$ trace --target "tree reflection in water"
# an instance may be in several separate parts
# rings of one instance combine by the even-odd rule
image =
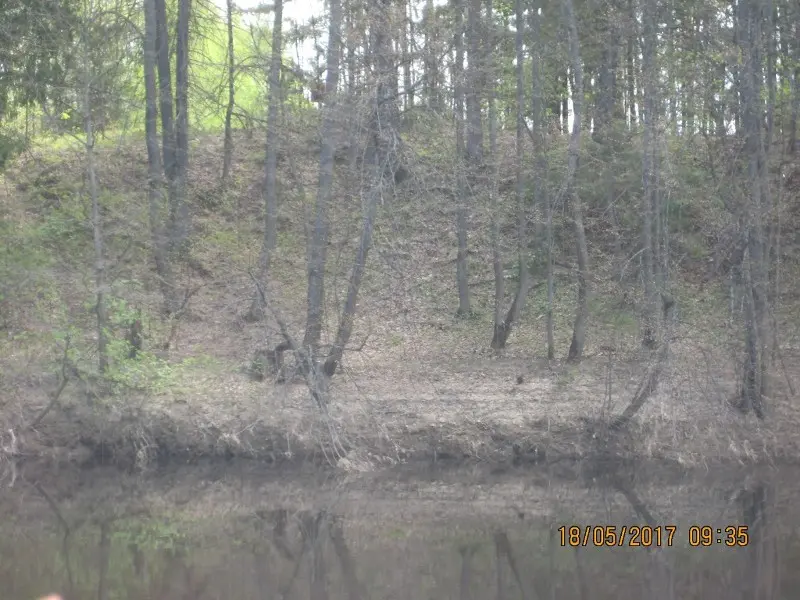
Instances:
[[[540,491],[528,487],[524,493],[540,494],[539,499],[515,511],[500,508],[471,517],[470,500],[425,504],[406,494],[403,499],[362,497],[361,506],[320,502],[324,509],[266,503],[249,510],[240,504],[207,516],[215,507],[206,503],[189,511],[160,500],[156,508],[135,512],[116,497],[77,501],[38,485],[38,509],[29,499],[15,506],[15,519],[0,521],[0,588],[3,598],[51,600],[264,600],[426,600],[610,600],[622,597],[655,600],[777,600],[782,597],[800,597],[800,582],[791,569],[781,569],[781,563],[800,561],[800,546],[791,533],[800,516],[793,513],[793,495],[784,490],[782,503],[777,503],[778,483],[732,476],[691,510],[683,485],[691,487],[695,499],[703,493],[701,485],[680,483],[669,490],[628,476],[612,476],[594,477],[591,486],[563,488],[550,504]],[[667,524],[683,518],[672,548],[572,548],[560,541],[559,526],[574,524]],[[688,547],[689,523],[718,526],[747,525],[750,541],[746,548]],[[674,508],[674,495],[684,492],[683,517]],[[434,481],[429,488],[441,495],[442,486]],[[63,595],[40,596],[51,589]]]

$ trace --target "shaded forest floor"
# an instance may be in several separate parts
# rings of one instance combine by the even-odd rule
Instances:
[[[182,269],[182,285],[193,292],[187,314],[176,326],[158,318],[160,298],[150,258],[145,191],[146,163],[143,143],[130,141],[100,149],[104,218],[113,279],[111,309],[115,340],[123,340],[125,320],[137,309],[144,315],[146,352],[139,360],[116,360],[110,382],[87,376],[69,382],[52,411],[32,430],[24,431],[56,391],[65,334],[71,332],[79,370],[89,374],[96,362],[92,309],[91,250],[79,152],[38,149],[27,153],[9,168],[0,187],[0,207],[23,249],[6,261],[18,283],[2,299],[4,336],[0,343],[0,446],[23,456],[75,461],[101,456],[142,467],[168,457],[241,456],[277,461],[314,458],[356,471],[412,460],[534,461],[595,455],[604,440],[603,424],[627,406],[654,356],[640,346],[638,284],[635,274],[635,227],[621,257],[610,250],[605,211],[589,203],[587,219],[593,276],[586,358],[579,365],[544,359],[544,286],[535,284],[522,318],[503,353],[490,352],[493,290],[488,208],[481,199],[470,214],[470,276],[474,315],[455,320],[455,230],[451,199],[439,190],[450,185],[446,136],[408,135],[413,178],[385,199],[379,216],[353,337],[343,368],[332,381],[329,420],[321,417],[299,377],[282,384],[255,381],[246,374],[254,351],[277,342],[275,323],[247,323],[243,318],[254,292],[251,277],[260,247],[263,223],[261,201],[263,138],[239,135],[232,185],[224,191],[218,183],[222,136],[201,136],[194,140],[191,174],[194,266]],[[728,402],[736,395],[740,313],[730,314],[725,278],[702,282],[701,272],[711,250],[698,232],[675,233],[673,278],[678,322],[660,384],[627,432],[606,443],[629,456],[670,460],[695,466],[724,461],[793,461],[800,456],[800,409],[787,384],[800,385],[799,301],[790,283],[798,279],[791,240],[785,244],[784,283],[775,318],[780,334],[773,388],[764,422],[738,413]],[[275,304],[300,338],[305,316],[305,223],[315,199],[317,148],[312,128],[283,139],[280,166],[279,246],[271,272],[278,294]],[[345,168],[340,169],[332,218],[325,333],[334,335],[360,224],[360,198]],[[555,314],[557,355],[566,355],[574,312],[573,255],[568,221],[562,214],[556,225],[557,260]],[[503,208],[508,304],[516,286],[514,202]],[[343,456],[330,451],[332,434],[347,451]]]

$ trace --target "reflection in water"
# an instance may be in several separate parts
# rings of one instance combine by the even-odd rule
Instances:
[[[246,499],[239,499],[218,511],[222,496],[200,496],[186,504],[170,502],[159,490],[152,490],[152,502],[135,510],[117,498],[75,497],[38,486],[0,494],[0,509],[19,518],[0,520],[0,599],[30,600],[55,589],[67,600],[262,600],[266,598],[316,600],[445,600],[608,600],[620,598],[774,600],[798,596],[800,582],[791,570],[779,568],[800,558],[800,547],[791,532],[793,502],[779,502],[775,486],[765,482],[739,484],[739,492],[714,492],[702,481],[684,481],[668,486],[640,485],[631,479],[611,477],[589,486],[566,482],[557,487],[526,486],[523,493],[530,501],[523,512],[508,510],[512,502],[492,504],[492,493],[509,493],[514,480],[496,486],[474,485],[488,494],[480,500],[445,495],[445,484],[429,481],[408,484],[422,501],[402,490],[377,497],[336,490],[335,497],[321,495],[297,508],[298,501],[249,508]],[[600,547],[563,545],[557,531],[562,525],[618,525],[634,523],[653,526],[677,523],[678,530],[672,547]],[[715,541],[712,547],[690,547],[687,533],[689,525],[747,526],[748,547],[730,548]],[[479,513],[470,511],[477,506],[496,506]],[[314,489],[301,489],[306,498],[314,498]],[[221,483],[217,494],[230,491]]]
[[[776,584],[779,578],[778,571],[778,553],[777,538],[771,524],[773,520],[768,518],[768,505],[769,489],[764,485],[759,483],[750,489],[746,488],[742,490],[738,497],[743,513],[742,523],[748,527],[749,542],[745,556],[745,563],[741,570],[743,579],[741,587],[743,600],[772,600],[777,598]]]

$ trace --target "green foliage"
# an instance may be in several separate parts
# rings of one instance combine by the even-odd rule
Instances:
[[[198,23],[190,50],[191,84],[189,101],[191,109],[190,116],[193,128],[206,131],[219,131],[223,128],[225,111],[220,108],[227,105],[227,44],[227,26],[224,17],[216,7],[209,5],[199,9]],[[234,14],[234,54],[237,67],[235,77],[237,112],[242,112],[256,118],[264,118],[266,114],[266,86],[264,73],[270,52],[268,27],[261,24],[245,26],[240,15]]]
[[[135,359],[128,358],[130,346],[125,339],[111,338],[108,347],[110,365],[105,374],[106,379],[113,384],[113,389],[117,394],[132,389],[146,392],[151,395],[158,395],[164,393],[174,382],[174,368],[167,362],[147,351],[138,352]]]
[[[8,160],[13,158],[25,150],[28,146],[28,141],[23,134],[8,127],[2,127],[0,130],[0,169],[3,168]]]
[[[234,230],[221,228],[212,232],[205,240],[207,244],[215,246],[222,251],[231,252],[239,249],[242,244],[242,240],[240,234]]]
[[[117,543],[124,547],[128,547],[132,544],[142,551],[147,552],[174,551],[183,548],[187,537],[180,529],[179,524],[173,521],[164,519],[141,519],[125,518],[113,521],[115,529],[111,536],[112,543]]]
[[[58,99],[64,92],[63,82],[67,71],[73,63],[73,47],[75,8],[68,0],[0,0],[0,30],[3,39],[0,45],[0,62],[3,66],[0,81],[0,119],[14,118],[17,108],[52,99]]]
[[[43,298],[51,294],[54,283],[49,273],[45,268],[51,264],[52,258],[43,245],[44,240],[41,229],[33,225],[16,223],[0,213],[0,237],[3,241],[0,245],[0,329],[14,330],[17,325],[15,321],[15,306],[22,310],[28,310]]]

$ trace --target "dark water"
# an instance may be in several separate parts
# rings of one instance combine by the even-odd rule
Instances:
[[[257,599],[510,599],[775,599],[800,597],[800,513],[795,506],[800,470],[715,471],[687,473],[650,467],[605,475],[545,467],[494,472],[478,469],[431,472],[398,471],[333,477],[311,471],[278,473],[250,465],[207,465],[135,476],[101,470],[81,471],[22,469],[0,481],[0,600],[29,600],[56,590],[68,600]],[[725,545],[727,527],[732,527],[732,546]],[[628,526],[623,542],[609,546]]]

